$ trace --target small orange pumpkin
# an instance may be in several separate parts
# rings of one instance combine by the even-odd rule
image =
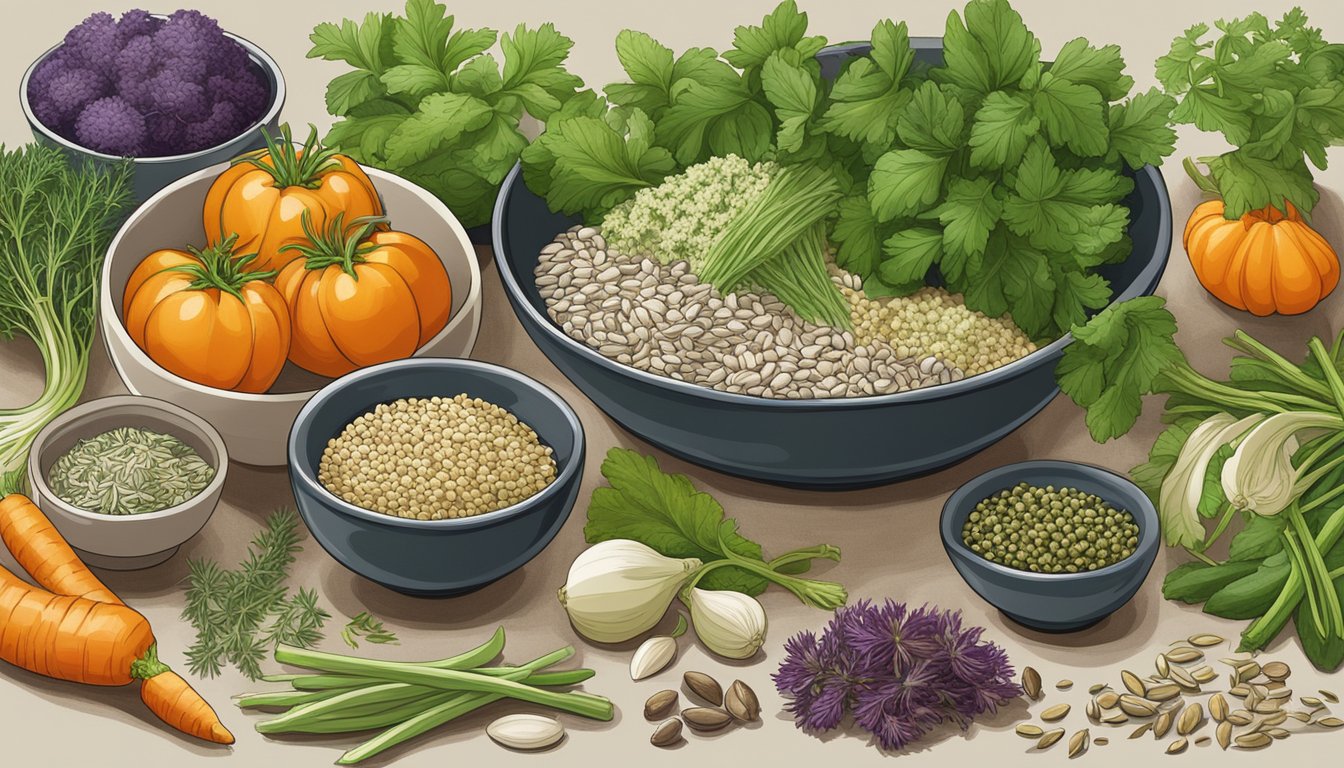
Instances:
[[[1313,308],[1336,288],[1340,274],[1339,258],[1325,239],[1308,225],[1294,206],[1285,200],[1286,214],[1273,206],[1247,213],[1239,219],[1229,220],[1224,217],[1224,202],[1216,199],[1202,203],[1192,212],[1184,231],[1183,243],[1197,277],[1206,290],[1228,305],[1261,316],[1277,313],[1285,315],[1301,314]]]

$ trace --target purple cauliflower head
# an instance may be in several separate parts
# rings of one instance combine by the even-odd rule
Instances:
[[[180,119],[167,115],[156,113],[151,113],[146,118],[146,139],[145,152],[146,156],[155,156],[179,154],[183,153],[184,139],[186,123]]]
[[[196,83],[180,77],[176,71],[165,69],[150,81],[150,91],[156,111],[187,121],[194,120],[207,113],[209,105],[204,88]]]
[[[241,114],[231,102],[222,101],[214,104],[208,117],[186,125],[184,133],[184,151],[198,151],[219,145],[235,137],[244,126]]]
[[[146,11],[138,9],[134,9],[124,13],[118,22],[117,29],[118,40],[123,46],[135,37],[152,35],[162,26],[163,20],[153,16]]]
[[[53,128],[60,128],[77,116],[84,107],[99,98],[107,95],[107,84],[104,78],[91,70],[80,68],[67,68],[55,75],[47,85],[43,101],[50,102],[50,110],[46,118],[41,118],[43,123]]]
[[[113,96],[100,99],[88,105],[79,115],[75,124],[76,137],[83,146],[108,154],[133,157],[141,154],[146,136],[145,120],[138,111],[120,97]]]
[[[147,80],[156,72],[161,60],[150,35],[140,35],[126,41],[125,45],[115,58],[113,70],[119,83],[130,80]]]
[[[70,30],[65,36],[63,49],[79,63],[87,68],[102,72],[109,70],[117,53],[120,49],[116,21],[111,15],[105,12],[98,12],[89,16],[80,24]]]
[[[156,45],[165,57],[201,58],[208,59],[214,48],[224,39],[223,34],[216,21],[198,11],[190,10],[179,10],[170,15],[154,35]]]
[[[219,75],[211,76],[207,82],[207,92],[213,102],[227,101],[233,104],[243,114],[255,117],[260,115],[265,109],[269,100],[270,90],[259,75],[249,67],[238,72],[232,76]]]

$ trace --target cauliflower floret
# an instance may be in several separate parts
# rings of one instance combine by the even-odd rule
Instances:
[[[85,106],[106,94],[106,81],[96,73],[90,70],[81,68],[67,68],[54,76],[48,84],[44,100],[50,104],[47,116],[38,118],[51,127],[59,129],[75,118]]]
[[[100,99],[87,106],[76,120],[75,133],[81,144],[92,149],[109,154],[124,156],[138,156],[145,141],[145,123],[143,117],[134,108],[119,97],[114,96]]]
[[[108,72],[119,49],[117,23],[111,15],[105,12],[99,12],[91,15],[65,35],[63,49],[76,61],[83,66],[98,72]]]
[[[124,46],[135,37],[152,35],[162,26],[163,20],[150,15],[146,10],[134,9],[124,13],[118,22],[117,31],[118,42]]]
[[[203,120],[189,124],[185,127],[183,142],[188,151],[195,151],[215,146],[237,135],[241,127],[238,109],[230,102],[222,101],[214,105],[208,117]]]
[[[150,88],[155,106],[159,112],[187,121],[195,120],[208,113],[208,103],[205,90],[202,86],[190,80],[184,79],[174,70],[164,70],[152,79]]]
[[[664,263],[687,259],[695,270],[699,270],[708,251],[731,220],[744,208],[764,191],[776,169],[773,163],[751,163],[737,155],[726,155],[688,168],[680,175],[668,177],[659,186],[640,190],[634,197],[610,211],[602,222],[604,236],[616,250],[632,255],[648,255]]]

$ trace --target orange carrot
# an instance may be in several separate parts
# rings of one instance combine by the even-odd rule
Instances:
[[[25,496],[12,493],[0,501],[0,538],[34,579],[57,594],[31,586],[0,565],[0,660],[45,676],[95,685],[120,686],[141,679],[141,699],[162,721],[187,734],[224,745],[235,741],[213,710],[186,681],[158,660],[155,637],[146,618],[127,606],[86,567],[43,513]]]
[[[85,598],[57,595],[28,585],[0,566],[0,659],[33,672],[55,678],[96,685],[111,686],[124,685],[132,681],[131,667],[155,642],[149,623],[137,612],[127,606],[96,602]]]
[[[157,659],[156,648],[151,648],[145,658],[135,662],[131,674],[142,679],[141,698],[150,710],[163,721],[179,731],[209,741],[222,744],[232,744],[235,738],[220,721],[212,707],[182,678]]]
[[[39,585],[57,594],[82,597],[98,602],[125,605],[122,601],[96,577],[78,557],[49,520],[27,496],[13,492],[0,500],[0,538],[16,559],[21,567],[29,573]]]

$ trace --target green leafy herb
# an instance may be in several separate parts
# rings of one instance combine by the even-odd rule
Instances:
[[[267,520],[266,527],[253,538],[247,559],[235,570],[227,570],[210,560],[191,560],[183,616],[197,631],[196,641],[185,653],[192,673],[212,677],[218,675],[226,664],[233,664],[251,680],[261,676],[260,664],[278,644],[308,647],[321,640],[321,629],[330,615],[318,605],[315,592],[303,589],[291,597],[286,586],[289,569],[299,551],[298,514],[288,509],[275,512]]]
[[[583,83],[563,67],[573,42],[548,23],[534,29],[521,25],[500,37],[494,30],[456,28],[444,5],[428,0],[407,0],[404,17],[370,12],[360,24],[352,20],[317,25],[308,57],[345,62],[355,69],[332,80],[326,94],[328,111],[339,118],[326,138],[326,144],[365,164],[389,170],[417,182],[437,195],[469,227],[489,220],[497,188],[528,143],[518,126],[524,112],[544,121],[551,117]],[[488,50],[498,41],[503,54],[503,67]]]
[[[24,407],[0,409],[0,475],[20,479],[34,438],[48,422],[77,402],[84,387],[94,332],[99,272],[107,246],[130,206],[131,166],[127,162],[104,167],[72,161],[57,148],[38,143],[13,150],[0,149],[0,275],[0,339],[9,340],[20,334],[34,342],[47,369],[41,396]]]
[[[1166,419],[1171,424],[1158,436],[1145,463],[1131,470],[1135,481],[1159,506],[1159,516],[1167,542],[1182,545],[1198,560],[1175,568],[1164,581],[1164,594],[1170,599],[1199,604],[1210,614],[1252,621],[1242,634],[1241,650],[1257,651],[1272,641],[1292,618],[1306,656],[1320,669],[1333,670],[1344,660],[1344,497],[1344,333],[1328,347],[1319,338],[1310,339],[1306,364],[1293,363],[1241,331],[1226,342],[1237,351],[1228,381],[1214,381],[1193,370],[1173,340],[1177,324],[1159,297],[1147,297],[1116,304],[1073,330],[1074,342],[1067,347],[1056,370],[1061,389],[1087,410],[1088,427],[1098,442],[1124,434],[1134,425],[1146,394],[1167,394]],[[1233,529],[1225,562],[1210,558],[1211,546]],[[1203,520],[1214,521],[1212,532],[1204,531]]]
[[[798,579],[791,576],[806,570],[802,565],[819,558],[839,561],[841,552],[828,544],[797,550],[766,562],[760,545],[740,535],[732,518],[725,519],[724,510],[712,496],[695,490],[687,476],[661,472],[656,459],[626,449],[612,448],[602,464],[602,473],[610,485],[593,490],[584,535],[589,544],[616,539],[635,540],[669,557],[697,558],[706,563],[729,560],[728,553],[759,565],[750,569],[726,563],[707,570],[699,584],[703,589],[736,591],[755,596],[763,592],[772,582],[783,586],[817,607],[837,607],[845,602],[844,590],[839,584]]]
[[[1208,39],[1208,24],[1195,24],[1174,40],[1168,53],[1157,60],[1157,76],[1169,94],[1181,98],[1172,116],[1178,123],[1193,124],[1201,130],[1220,133],[1235,148],[1221,155],[1199,158],[1208,169],[1206,175],[1189,162],[1185,167],[1202,187],[1216,191],[1225,203],[1225,216],[1233,220],[1252,210],[1273,206],[1283,212],[1289,204],[1308,214],[1319,199],[1308,163],[1323,171],[1327,166],[1326,148],[1344,138],[1344,45],[1324,42],[1320,29],[1310,26],[1301,8],[1292,9],[1273,25],[1260,13],[1215,23],[1219,33]]]
[[[362,638],[370,643],[379,644],[398,644],[396,633],[385,628],[382,622],[367,612],[361,612],[349,620],[341,633],[342,639],[352,648],[358,648],[358,639]]]

